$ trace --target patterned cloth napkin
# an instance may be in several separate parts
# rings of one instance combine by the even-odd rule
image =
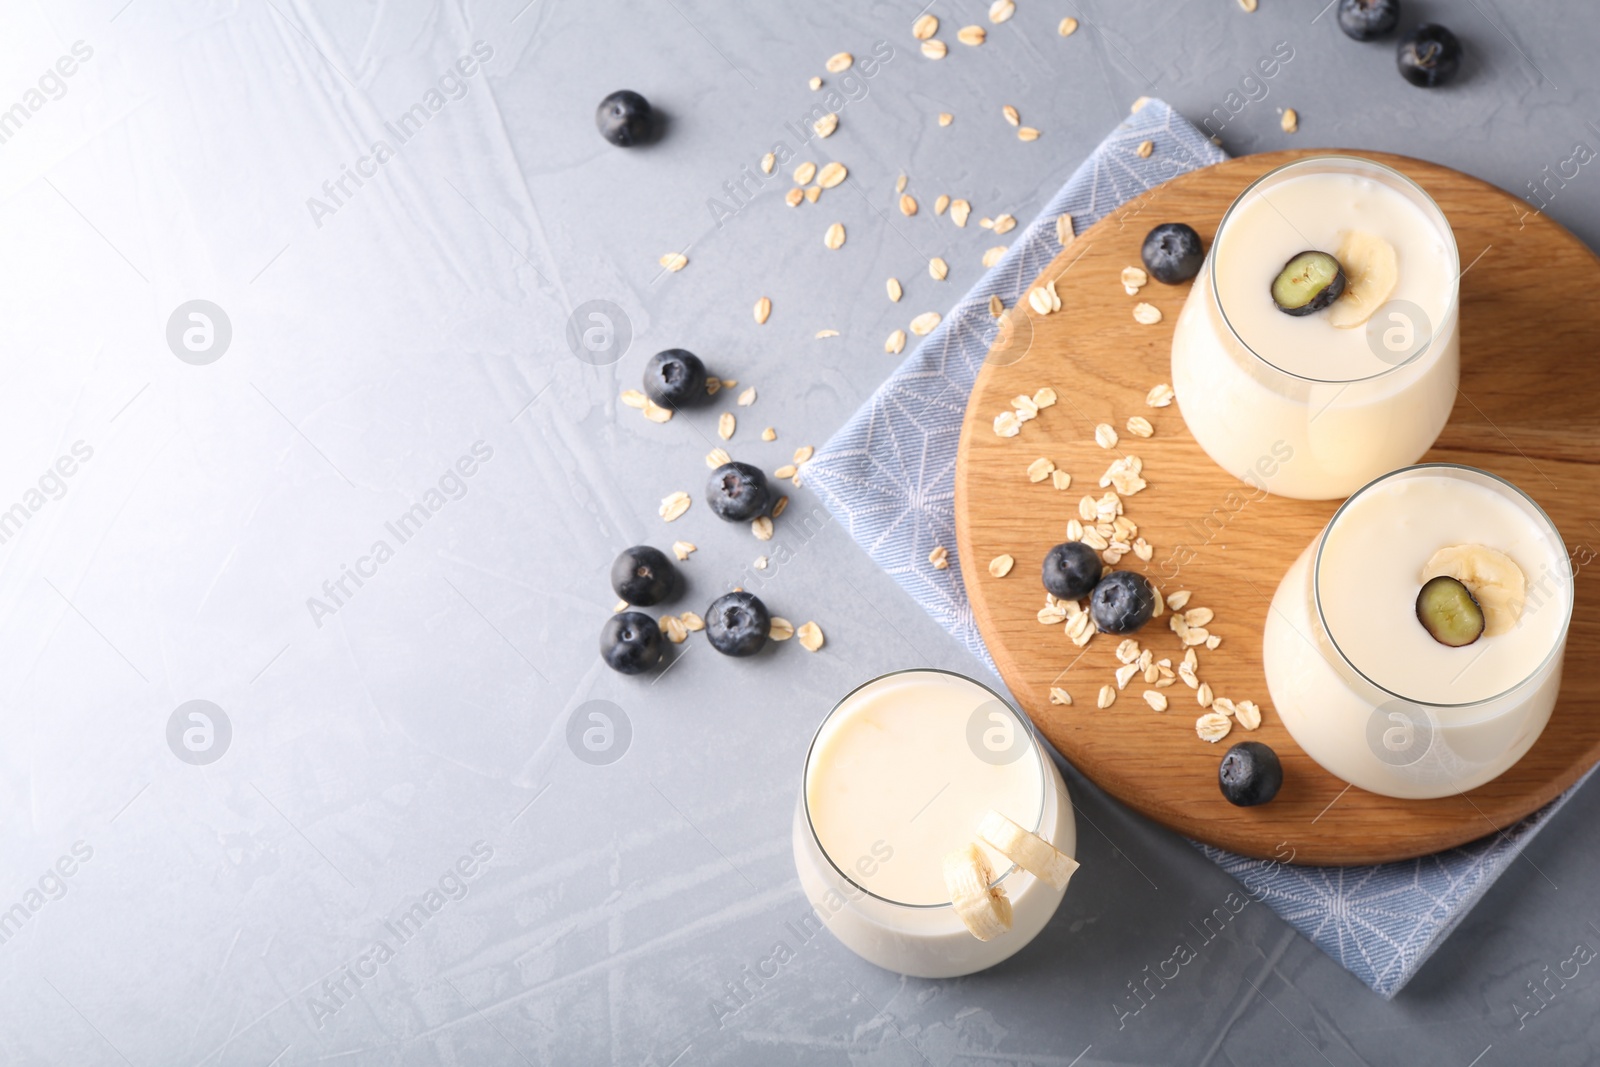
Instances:
[[[1011,307],[1058,252],[1057,218],[1070,213],[1076,232],[1118,210],[1170,177],[1226,159],[1226,155],[1164,102],[1150,100],[1104,140],[1002,258],[807,465],[806,481],[878,564],[992,671],[993,662],[976,628],[957,562],[940,571],[926,564],[934,546],[955,550],[954,481],[958,440],[967,400],[997,330],[987,305],[994,293]],[[1323,950],[1385,998],[1394,996],[1580,784],[1508,831],[1436,855],[1377,866],[1346,868],[1295,867],[1272,864],[1201,845],[1196,846]],[[1143,159],[1134,150],[1147,139],[1155,150]]]

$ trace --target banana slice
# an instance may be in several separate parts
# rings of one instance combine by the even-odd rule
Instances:
[[[1078,862],[1057,849],[1049,842],[1018,825],[997,811],[990,810],[979,823],[977,834],[979,839],[1025,870],[1058,889],[1065,889],[1072,875],[1079,867]]]
[[[1397,255],[1394,247],[1380,236],[1353,230],[1344,238],[1336,255],[1346,275],[1346,284],[1343,294],[1328,310],[1330,324],[1337,328],[1348,329],[1364,325],[1393,292],[1398,279]]]
[[[969,844],[948,854],[943,861],[944,879],[956,912],[971,933],[981,941],[990,941],[1010,930],[1012,926],[1012,908],[1003,888],[998,886],[991,887],[993,876],[989,863],[977,845]]]
[[[1479,544],[1464,544],[1439,549],[1425,564],[1421,576],[1423,583],[1442,574],[1454,578],[1467,587],[1482,608],[1485,623],[1484,634],[1492,637],[1514,630],[1522,613],[1526,598],[1526,579],[1520,568],[1510,557],[1495,549]]]

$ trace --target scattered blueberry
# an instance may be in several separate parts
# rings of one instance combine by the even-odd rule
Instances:
[[[1089,594],[1100,580],[1102,572],[1101,559],[1091,547],[1081,542],[1068,542],[1054,546],[1046,555],[1042,567],[1042,582],[1047,591],[1058,598],[1065,600],[1077,600]]]
[[[676,589],[677,569],[665,554],[652,546],[640,545],[625,549],[614,561],[611,571],[612,586],[617,595],[630,604],[638,606],[652,606],[672,596]]]
[[[643,382],[644,392],[656,403],[664,407],[677,408],[703,402],[708,395],[706,391],[707,376],[704,364],[696,355],[684,349],[667,349],[654,354],[645,368]]]
[[[1201,238],[1193,228],[1184,223],[1164,223],[1153,228],[1145,238],[1141,251],[1142,261],[1152,277],[1165,284],[1177,285],[1190,280],[1197,275],[1204,261],[1204,252]]]
[[[1128,571],[1114,571],[1105,576],[1093,589],[1090,606],[1091,616],[1099,631],[1111,634],[1127,634],[1136,631],[1153,617],[1155,594],[1150,582],[1141,575]]]
[[[1339,0],[1337,12],[1337,23],[1347,36],[1358,41],[1369,41],[1385,35],[1394,30],[1400,18],[1400,0]]]
[[[1274,799],[1283,783],[1283,771],[1279,758],[1272,748],[1260,742],[1248,741],[1233,745],[1224,756],[1219,766],[1219,783],[1223,796],[1229,803],[1243,807],[1264,804]]]
[[[1283,267],[1274,279],[1270,287],[1273,300],[1279,310],[1291,316],[1304,316],[1326,308],[1343,294],[1347,279],[1340,263],[1334,256],[1324,252],[1309,250],[1295,255]]]
[[[751,656],[760,651],[767,643],[771,620],[768,610],[760,599],[748,592],[736,591],[724,595],[712,603],[705,616],[706,632],[712,647],[722,654],[737,657]]]
[[[1397,54],[1398,67],[1402,76],[1413,85],[1426,88],[1436,87],[1450,81],[1458,71],[1463,53],[1459,40],[1451,31],[1440,25],[1429,23],[1418,26],[1401,40]]]
[[[715,469],[708,480],[706,495],[708,505],[715,514],[728,521],[737,522],[750,521],[767,512],[770,502],[770,494],[765,475],[761,470],[751,465],[735,461],[731,461]]]
[[[646,142],[652,134],[653,114],[649,102],[637,92],[621,90],[604,97],[597,110],[596,117],[597,125],[603,137],[614,145],[627,147]]]
[[[629,675],[642,673],[656,666],[662,658],[661,635],[656,621],[644,613],[629,611],[616,614],[608,618],[601,632],[600,649],[603,660],[614,670]]]

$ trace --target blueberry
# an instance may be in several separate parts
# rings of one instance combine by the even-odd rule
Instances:
[[[1147,235],[1141,249],[1142,261],[1152,277],[1165,284],[1177,285],[1190,280],[1197,275],[1204,261],[1204,251],[1200,236],[1192,227],[1182,223],[1165,223],[1155,227]]]
[[[602,630],[600,641],[601,654],[607,665],[618,672],[631,675],[645,672],[658,664],[662,657],[661,636],[659,628],[654,619],[644,613],[628,611],[613,615],[606,622]]]
[[[643,388],[651,400],[664,407],[675,408],[701,403],[708,397],[706,390],[707,374],[703,362],[694,354],[686,350],[673,348],[661,351],[652,356],[644,371]]]
[[[767,643],[771,620],[768,610],[760,599],[748,592],[736,591],[724,595],[712,603],[705,616],[706,632],[712,647],[722,654],[737,657],[746,657],[758,653]]]
[[[1094,589],[1102,574],[1102,560],[1091,547],[1081,542],[1067,542],[1052,547],[1044,558],[1042,569],[1043,584],[1048,592],[1062,600],[1077,600],[1087,595]]]
[[[664,553],[652,546],[640,545],[625,549],[614,561],[611,571],[612,586],[617,595],[630,604],[638,606],[652,606],[670,597],[675,592],[677,581],[677,569]]]
[[[1114,571],[1105,576],[1093,589],[1090,607],[1092,619],[1099,631],[1111,634],[1128,634],[1137,630],[1153,617],[1155,594],[1150,582],[1141,575],[1128,571]]]
[[[1269,803],[1277,794],[1283,782],[1282,765],[1275,751],[1267,745],[1257,741],[1247,741],[1233,745],[1224,756],[1219,766],[1219,783],[1222,794],[1229,803],[1243,807]]]
[[[1419,26],[1401,40],[1397,54],[1398,67],[1402,76],[1413,85],[1426,88],[1432,88],[1446,83],[1457,74],[1464,51],[1457,37],[1444,26],[1428,23]]]
[[[604,97],[597,110],[596,123],[603,137],[613,145],[628,147],[648,141],[653,131],[653,114],[649,102],[637,92],[621,90]]]
[[[1279,310],[1291,316],[1304,316],[1328,307],[1343,294],[1347,284],[1347,277],[1339,261],[1330,254],[1314,250],[1308,250],[1291,257],[1272,281],[1270,288],[1273,301]]]
[[[1339,0],[1337,12],[1337,23],[1347,36],[1358,41],[1368,41],[1385,35],[1394,30],[1400,18],[1400,0]]]
[[[1481,606],[1466,585],[1455,578],[1440,574],[1422,585],[1416,600],[1416,614],[1420,623],[1436,641],[1449,647],[1461,647],[1472,644],[1484,633],[1485,617]]]
[[[770,502],[770,494],[764,473],[756,467],[735,460],[714,469],[708,481],[706,495],[708,505],[715,514],[728,521],[737,522],[750,521],[767,512]]]

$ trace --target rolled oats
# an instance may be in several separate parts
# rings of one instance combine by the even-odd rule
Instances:
[[[824,645],[824,635],[815,622],[806,622],[797,628],[795,632],[800,645],[808,651],[813,652],[819,651]]]
[[[682,516],[690,507],[691,499],[687,493],[682,491],[676,491],[662,499],[658,512],[659,516],[669,523]]]

